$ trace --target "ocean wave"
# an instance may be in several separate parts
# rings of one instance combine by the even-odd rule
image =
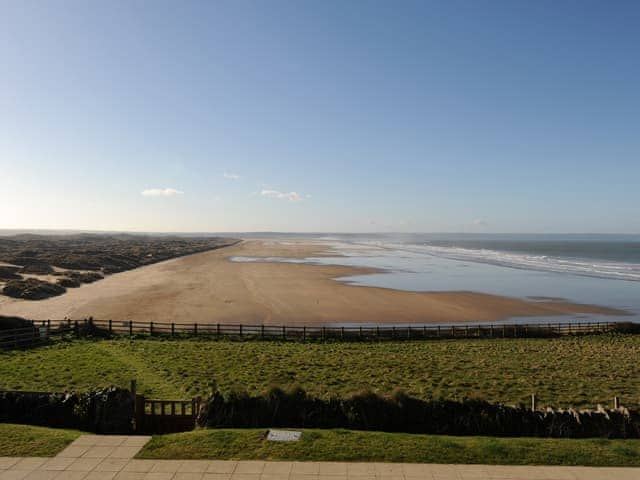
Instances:
[[[449,247],[426,244],[403,244],[373,241],[359,243],[386,249],[389,253],[395,251],[399,255],[427,255],[454,260],[488,264],[506,267],[569,274],[602,278],[635,281],[640,281],[640,264],[594,260],[588,259],[510,252],[479,248],[477,249],[457,247],[453,246]]]

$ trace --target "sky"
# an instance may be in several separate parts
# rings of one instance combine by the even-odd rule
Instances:
[[[149,1],[0,0],[0,228],[25,228],[176,232],[275,231],[320,232],[552,232],[640,233],[640,1],[537,0],[351,1]]]

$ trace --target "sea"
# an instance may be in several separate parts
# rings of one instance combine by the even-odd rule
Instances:
[[[629,321],[640,322],[640,235],[543,234],[252,234],[253,238],[282,241],[306,240],[330,245],[337,255],[301,259],[271,258],[266,261],[302,262],[378,268],[378,273],[351,276],[335,279],[348,284],[379,287],[411,291],[469,291],[523,298],[533,301],[553,300],[592,304],[617,308],[629,312],[629,316],[615,317],[599,314],[532,318],[520,317],[511,321],[523,323],[558,321]],[[238,257],[234,261],[265,261],[265,259]]]

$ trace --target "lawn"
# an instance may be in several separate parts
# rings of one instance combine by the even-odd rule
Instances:
[[[178,434],[155,436],[139,454],[137,458],[267,460],[327,461],[377,461],[382,462],[511,464],[516,465],[538,464],[553,465],[629,466],[640,465],[640,440],[571,439],[507,438],[483,437],[460,437],[338,430],[303,430],[302,440],[294,443],[281,443],[267,442],[264,438],[265,430],[226,430],[201,430]]]
[[[612,334],[548,339],[472,339],[368,343],[311,343],[260,341],[218,341],[199,338],[179,340],[147,339],[80,340],[29,350],[0,353],[0,388],[45,391],[83,390],[110,385],[128,387],[131,379],[136,377],[141,393],[160,398],[189,398],[197,394],[207,394],[214,380],[222,392],[235,388],[259,393],[274,384],[285,388],[297,385],[320,397],[341,396],[366,389],[385,394],[399,387],[413,396],[456,399],[471,397],[512,404],[527,402],[532,392],[537,394],[540,406],[593,408],[598,404],[611,405],[614,394],[621,397],[623,405],[637,408],[640,403],[640,336]]]
[[[82,434],[76,431],[22,425],[4,424],[0,423],[0,456],[23,456],[42,457],[53,456],[60,452],[69,444]]]

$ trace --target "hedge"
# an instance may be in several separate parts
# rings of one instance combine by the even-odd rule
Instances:
[[[107,434],[126,434],[132,432],[134,409],[133,400],[130,391],[112,387],[80,394],[72,393],[12,392],[0,392],[0,423],[13,423],[72,429]]]
[[[581,438],[594,437],[617,438],[640,438],[640,415],[623,408],[612,410],[557,410],[533,411],[522,406],[514,407],[477,400],[452,401],[444,400],[424,400],[408,396],[400,391],[387,398],[368,392],[355,395],[348,398],[327,400],[310,397],[301,388],[288,392],[275,388],[261,396],[250,396],[245,393],[232,392],[226,395],[215,391],[202,406],[197,420],[198,426],[210,428],[264,428],[273,427],[296,428],[333,428],[431,434]]]

